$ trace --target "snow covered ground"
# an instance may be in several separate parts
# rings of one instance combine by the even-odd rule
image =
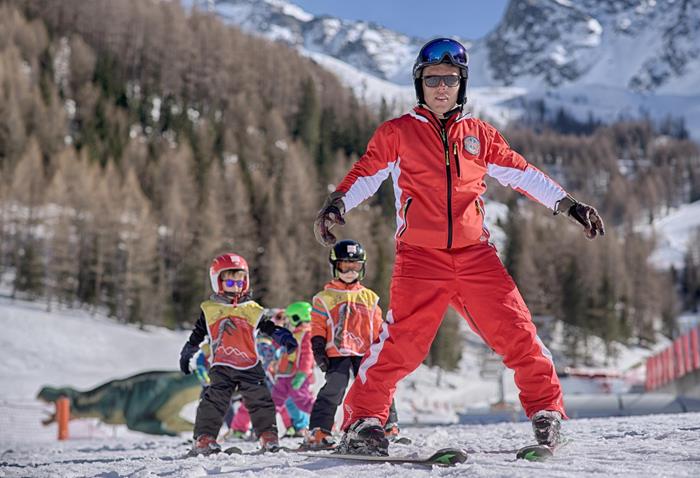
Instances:
[[[685,255],[689,245],[700,235],[700,200],[689,204],[685,204],[670,211],[664,216],[656,218],[651,225],[642,224],[637,228],[643,233],[656,236],[657,246],[650,259],[657,268],[667,270],[671,265],[681,270],[684,266]]]
[[[44,428],[39,421],[53,409],[34,398],[41,385],[69,385],[85,389],[106,381],[148,370],[176,368],[178,352],[188,333],[119,324],[103,316],[78,310],[55,309],[47,313],[45,304],[8,299],[0,287],[0,348],[3,352],[0,367],[0,477],[30,476],[35,477],[129,477],[270,476],[349,477],[354,475],[391,476],[400,473],[410,477],[427,476],[548,476],[696,476],[700,465],[700,415],[692,414],[568,421],[564,428],[571,441],[553,461],[543,464],[515,461],[513,450],[533,440],[528,423],[469,426],[455,424],[455,413],[469,407],[486,406],[497,398],[496,380],[482,378],[479,372],[487,351],[468,335],[459,372],[450,373],[422,367],[401,384],[396,397],[405,434],[413,439],[413,445],[393,445],[393,453],[423,453],[453,445],[472,451],[468,463],[452,469],[430,470],[408,466],[371,465],[305,457],[289,453],[260,456],[223,456],[179,460],[188,449],[187,434],[173,438],[151,436],[129,431],[123,426],[104,425],[94,420],[71,421],[69,441],[57,442],[55,424]],[[506,375],[506,394],[509,402],[518,398],[510,373]],[[183,416],[193,418],[194,404],[183,409]],[[251,451],[256,444],[237,441],[236,445]],[[284,445],[295,446],[294,439],[283,439]]]
[[[467,462],[454,468],[432,470],[415,466],[401,465],[350,463],[330,459],[312,458],[284,452],[259,456],[220,456],[183,459],[178,458],[187,449],[182,439],[149,437],[101,438],[52,443],[22,444],[1,441],[0,475],[9,477],[20,476],[45,477],[199,477],[210,476],[287,477],[336,477],[381,476],[423,477],[434,476],[519,477],[607,477],[612,476],[697,477],[700,466],[700,414],[687,414],[586,420],[572,420],[566,424],[566,434],[570,441],[555,458],[545,463],[534,463],[514,460],[515,449],[532,440],[528,423],[473,426],[447,426],[404,430],[415,440],[411,446],[392,445],[393,453],[422,453],[447,446],[461,447],[471,452]],[[242,444],[249,450],[255,445]]]

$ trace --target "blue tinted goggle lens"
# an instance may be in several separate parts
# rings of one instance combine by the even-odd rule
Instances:
[[[421,50],[421,62],[428,63],[438,63],[442,61],[447,54],[455,64],[467,65],[467,55],[465,50],[459,45],[454,42],[441,41],[431,44]]]
[[[231,287],[235,286],[241,288],[245,285],[245,280],[235,280],[227,279],[223,281],[227,287]]]

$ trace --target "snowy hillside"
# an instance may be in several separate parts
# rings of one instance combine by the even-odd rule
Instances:
[[[484,115],[501,124],[516,118],[527,100],[543,99],[552,111],[563,106],[583,121],[590,115],[604,121],[647,114],[660,120],[669,115],[685,117],[691,136],[700,139],[700,48],[700,5],[695,1],[627,1],[511,0],[502,20],[486,37],[465,44],[470,52],[470,107],[477,115]],[[254,34],[293,45],[333,72],[360,97],[374,103],[384,99],[401,111],[414,102],[410,75],[411,65],[424,39],[412,38],[372,23],[346,20],[329,16],[314,16],[288,0],[182,0],[184,5],[214,12],[224,20]]]
[[[684,258],[689,244],[700,237],[700,200],[690,204],[686,204],[670,212],[666,215],[658,218],[650,225],[643,225],[638,228],[644,232],[655,237],[657,241],[657,246],[650,260],[660,269],[667,270],[672,266],[681,270],[684,266]]]
[[[330,476],[347,477],[360,473],[376,476],[391,476],[399,471],[388,465],[345,464],[284,453],[259,457],[234,456],[178,460],[188,447],[185,434],[178,438],[155,437],[127,430],[124,426],[105,425],[94,419],[71,421],[71,440],[56,442],[56,425],[44,427],[39,422],[54,409],[34,399],[42,385],[73,386],[84,390],[114,378],[120,378],[147,370],[176,368],[178,352],[188,333],[120,324],[99,314],[72,309],[46,310],[46,304],[8,299],[7,290],[0,288],[0,345],[4,353],[0,366],[0,455],[0,476],[15,477],[95,476],[184,477],[216,475],[229,476],[244,472],[254,476],[270,477],[290,473],[294,476]],[[513,450],[532,440],[528,423],[462,426],[453,424],[456,412],[487,408],[497,397],[497,381],[480,376],[485,362],[493,363],[494,356],[472,335],[463,330],[465,348],[458,372],[442,372],[422,366],[401,384],[396,397],[404,433],[415,441],[411,446],[393,445],[392,453],[419,453],[448,446],[460,446],[472,452],[468,463],[453,471],[444,470],[440,475],[507,476],[597,476],[661,473],[672,471],[675,476],[692,476],[700,460],[698,428],[691,423],[700,421],[699,414],[583,420],[571,420],[564,428],[572,441],[553,462],[545,465],[513,461]],[[607,365],[622,370],[636,364],[650,351],[623,349],[617,362]],[[518,400],[511,373],[505,373],[505,399],[512,403]],[[406,466],[400,472],[412,477],[429,476],[428,470]],[[191,419],[194,414],[194,403],[183,408],[182,415]],[[565,393],[580,387],[581,383],[563,382]],[[235,442],[237,446],[252,450],[254,443]],[[294,446],[299,440],[283,439],[285,446]],[[496,206],[490,213],[500,214]]]
[[[34,399],[41,386],[70,386],[80,389],[88,389],[112,379],[126,377],[140,372],[154,370],[177,370],[179,351],[189,335],[188,331],[175,332],[160,328],[148,328],[142,330],[135,326],[120,324],[99,314],[92,315],[84,311],[72,309],[46,311],[46,304],[9,299],[3,293],[0,297],[0,347],[3,351],[4,360],[0,362],[0,381],[3,385],[0,395],[0,427],[4,432],[0,439],[16,440],[27,436],[26,427],[30,427],[32,436],[43,441],[53,439],[56,434],[55,426],[43,429],[38,423],[51,408]],[[480,379],[480,362],[485,349],[474,336],[470,335],[459,373],[442,373],[424,366],[402,384],[397,392],[397,401],[400,418],[405,422],[451,422],[456,420],[456,413],[473,404],[486,406],[497,397],[497,382]],[[508,398],[514,402],[517,398],[517,391],[509,377]],[[22,416],[13,414],[13,406],[29,407]],[[192,420],[194,415],[190,405],[182,414]],[[323,383],[322,374],[318,373],[315,388]],[[117,427],[119,435],[126,432],[125,427]],[[440,374],[441,386],[435,386]],[[82,431],[86,426],[78,425]]]
[[[40,420],[53,409],[33,398],[42,385],[70,385],[85,389],[106,381],[147,370],[176,368],[178,352],[188,333],[119,324],[100,315],[77,310],[57,309],[47,313],[45,304],[9,299],[3,289],[0,298],[0,346],[4,352],[0,367],[0,455],[0,476],[133,476],[146,477],[161,476],[184,477],[216,475],[225,477],[244,472],[252,476],[352,476],[358,473],[376,476],[389,476],[399,472],[390,465],[347,464],[284,453],[254,457],[230,456],[178,460],[188,447],[186,434],[178,438],[155,437],[127,430],[124,426],[102,425],[92,418],[71,422],[71,441],[57,442],[55,425],[41,427]],[[472,476],[563,476],[625,475],[673,472],[675,476],[692,476],[700,460],[698,428],[688,424],[700,420],[697,414],[570,421],[566,425],[566,434],[574,440],[548,465],[513,461],[513,450],[532,441],[528,422],[478,426],[447,425],[455,420],[455,413],[470,407],[486,407],[498,397],[496,380],[481,378],[480,371],[489,351],[471,334],[465,333],[465,348],[459,371],[450,373],[422,367],[401,384],[396,397],[404,432],[414,440],[413,445],[393,445],[393,453],[419,453],[448,446],[460,446],[472,452],[469,462],[452,471],[444,470],[439,476],[457,476],[467,472]],[[506,375],[506,400],[515,401],[518,397],[510,374]],[[429,476],[429,470],[404,466],[400,472],[412,477]],[[627,351],[620,359],[620,365],[638,361],[641,351]],[[194,403],[183,409],[183,416],[193,418]],[[254,443],[236,441],[235,445],[252,450]],[[295,439],[283,439],[284,445],[295,446]],[[418,420],[424,425],[411,425]]]

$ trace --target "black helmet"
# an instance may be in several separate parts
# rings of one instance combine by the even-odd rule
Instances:
[[[457,41],[447,38],[437,38],[426,43],[421,49],[417,57],[413,67],[413,75],[414,83],[417,99],[419,104],[424,104],[424,100],[422,80],[422,71],[427,66],[445,63],[453,65],[459,68],[461,77],[457,100],[457,104],[464,105],[466,98],[466,90],[468,75],[468,55],[463,45]]]
[[[339,275],[339,272],[336,266],[337,262],[342,261],[358,262],[362,263],[362,268],[359,273],[358,280],[363,280],[365,273],[366,252],[364,248],[359,242],[352,240],[343,240],[336,243],[330,250],[329,261],[331,265],[333,277],[338,279]]]

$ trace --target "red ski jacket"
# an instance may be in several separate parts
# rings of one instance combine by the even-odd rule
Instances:
[[[557,201],[567,196],[564,189],[510,148],[507,142],[493,126],[468,114],[454,114],[443,124],[433,113],[422,107],[417,107],[409,113],[383,123],[377,130],[368,144],[367,151],[354,165],[338,186],[337,191],[343,192],[346,211],[350,210],[375,193],[383,181],[391,174],[395,194],[396,216],[396,240],[418,246],[433,248],[456,248],[488,241],[489,232],[484,221],[485,208],[482,196],[486,190],[484,179],[487,175],[554,210]]]

